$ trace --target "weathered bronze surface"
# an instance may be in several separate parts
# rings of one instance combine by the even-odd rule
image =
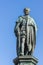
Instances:
[[[16,22],[15,29],[14,29],[16,37],[17,37],[17,48],[16,46],[17,50],[17,55],[20,56],[28,55],[32,55],[34,51],[36,43],[36,37],[37,27],[35,22],[33,18],[29,16],[31,15],[29,15],[30,9],[26,8],[24,10],[24,15],[19,17],[18,18]]]

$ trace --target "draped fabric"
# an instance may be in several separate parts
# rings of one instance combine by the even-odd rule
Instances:
[[[28,26],[28,30],[27,30],[27,46],[28,46],[28,51],[31,51],[31,53],[33,53],[35,47],[35,43],[36,43],[36,33],[35,33],[35,27],[31,25],[29,26]],[[32,50],[32,51],[31,50]]]
[[[23,40],[19,38],[21,38],[21,36],[25,35],[26,41],[25,40],[26,43],[24,51],[25,49],[27,52],[31,52],[31,55],[33,53],[36,43],[36,35],[37,27],[35,21],[33,20],[34,19],[29,16],[20,16],[17,21],[16,23],[15,30],[16,35],[17,39],[17,48],[16,46],[17,51],[17,55],[19,55],[21,51],[22,45],[21,47],[22,43],[21,40]],[[26,50],[26,49],[26,44],[28,48],[28,50]]]

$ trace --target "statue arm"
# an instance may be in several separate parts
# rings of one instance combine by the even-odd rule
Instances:
[[[18,22],[16,22],[16,25],[14,30],[16,37],[20,31],[19,30],[20,28],[19,27],[20,23]]]
[[[20,32],[20,27],[19,27],[21,23],[22,20],[20,16],[16,22],[16,25],[14,30],[16,37]]]

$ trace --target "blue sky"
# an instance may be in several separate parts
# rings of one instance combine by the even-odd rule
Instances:
[[[14,28],[16,21],[18,17],[18,16],[23,15],[25,15],[23,13],[23,9],[26,7],[30,8],[31,10],[30,14],[32,18],[33,17],[37,24],[38,28],[37,34],[36,47],[34,52],[34,56],[39,59],[39,61],[37,65],[42,65],[43,63],[43,0],[0,0],[0,65],[15,65],[13,63],[13,59],[17,56],[16,53],[16,38],[14,32]]]

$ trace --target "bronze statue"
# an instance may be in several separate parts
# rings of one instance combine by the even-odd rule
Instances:
[[[31,16],[30,18],[29,12],[30,14],[30,9],[26,8],[24,10],[24,16],[20,16],[16,22],[16,25],[14,30],[15,32],[15,34],[17,38],[17,54],[18,56],[23,55],[32,55],[33,52],[35,48],[36,42],[36,37],[37,27],[35,22],[33,18]]]

